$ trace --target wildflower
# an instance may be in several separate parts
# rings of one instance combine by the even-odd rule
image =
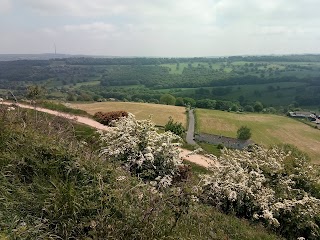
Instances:
[[[151,162],[155,161],[154,160],[154,157],[152,153],[148,153],[144,154],[145,159]]]
[[[253,219],[258,220],[260,216],[256,213],[253,214]]]
[[[141,200],[143,199],[144,195],[145,194],[141,193],[138,195],[138,199]]]
[[[95,229],[97,225],[96,221],[92,220],[90,222],[90,227],[93,229]]]
[[[154,187],[157,186],[157,182],[155,181],[150,181],[149,184]]]
[[[118,181],[122,181],[126,179],[126,176],[119,176],[119,178],[118,176],[116,180]]]
[[[193,195],[191,197],[191,201],[195,202],[199,202],[199,198]]]
[[[237,193],[235,191],[231,191],[229,194],[228,199],[231,201],[236,201],[237,199]]]
[[[160,180],[159,185],[162,186],[164,188],[165,188],[171,185],[172,181],[172,177],[168,175],[166,175]]]

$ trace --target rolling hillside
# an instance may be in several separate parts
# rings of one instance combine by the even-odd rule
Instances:
[[[245,125],[252,129],[252,140],[257,143],[265,146],[269,146],[280,143],[285,143],[292,144],[308,154],[315,163],[320,163],[320,131],[297,121],[283,116],[264,114],[240,114],[214,110],[196,109],[197,127],[197,131],[202,133],[217,134],[232,137],[236,137],[237,129],[241,126]]]

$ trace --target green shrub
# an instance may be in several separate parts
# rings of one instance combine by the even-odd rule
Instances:
[[[222,149],[224,148],[224,145],[220,143],[217,145],[217,148],[221,150]]]
[[[168,122],[166,123],[165,127],[165,131],[170,131],[175,134],[181,137],[183,136],[185,132],[185,128],[183,127],[182,123],[174,122],[172,118],[173,117],[170,117]]]
[[[252,135],[251,132],[250,128],[249,128],[246,126],[242,126],[238,129],[237,134],[237,138],[242,140],[246,140],[250,139],[251,135]]]

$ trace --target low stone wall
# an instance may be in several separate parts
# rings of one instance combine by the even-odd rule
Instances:
[[[218,135],[208,134],[196,134],[195,136],[195,140],[200,142],[204,142],[216,145],[221,144],[228,148],[239,149],[241,150],[255,143],[251,140],[243,140],[227,137]]]

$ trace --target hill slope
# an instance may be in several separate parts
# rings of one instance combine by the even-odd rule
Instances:
[[[0,238],[19,239],[194,239],[205,239],[209,237],[213,239],[279,239],[279,237],[269,234],[261,227],[252,226],[246,221],[222,214],[211,207],[188,200],[188,192],[184,190],[190,189],[192,182],[180,185],[181,192],[168,190],[161,193],[130,174],[117,164],[102,160],[99,156],[99,145],[96,137],[83,137],[81,133],[87,130],[74,132],[75,126],[70,122],[64,119],[39,113],[36,119],[33,111],[6,111],[0,108],[0,226]]]
[[[288,117],[268,114],[240,114],[214,110],[197,109],[196,112],[198,128],[198,132],[221,135],[232,137],[236,137],[237,130],[239,127],[245,125],[252,129],[252,140],[257,143],[265,146],[269,146],[281,143],[288,143],[297,147],[308,154],[315,163],[320,163],[320,131]]]

